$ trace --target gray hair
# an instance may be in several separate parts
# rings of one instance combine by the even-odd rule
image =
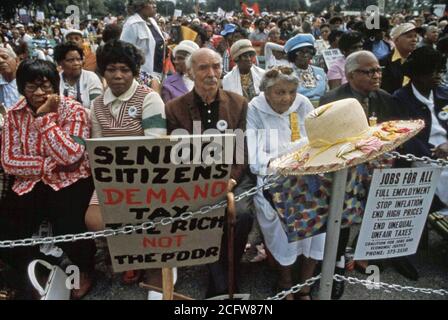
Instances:
[[[281,81],[285,81],[293,83],[298,86],[299,84],[299,79],[294,72],[287,74],[280,72],[278,72],[280,70],[276,67],[272,68],[272,69],[267,71],[264,75],[260,83],[260,91],[264,92],[269,88],[275,85],[279,82]],[[277,72],[275,72],[276,69]]]
[[[15,59],[17,58],[17,56],[13,49],[8,45],[7,47],[0,47],[0,49],[6,50],[4,51],[11,57]]]
[[[223,59],[221,55],[215,51],[207,48],[203,48],[196,51],[192,54],[188,55],[188,56],[185,61],[185,63],[187,71],[191,71],[192,72],[193,65],[193,61],[196,55],[199,53],[203,52],[203,50],[209,50],[219,61],[222,69],[223,65]]]
[[[379,61],[376,57],[372,52],[363,50],[362,51],[358,51],[349,55],[346,60],[345,67],[345,73],[347,77],[350,73],[351,73],[359,69],[360,65],[359,60],[362,58],[366,57],[376,60],[374,61]]]

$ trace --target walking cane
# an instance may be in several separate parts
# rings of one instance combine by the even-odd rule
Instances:
[[[228,285],[229,299],[232,300],[234,299],[234,233],[236,214],[234,193],[232,191],[236,184],[232,181],[229,186],[227,197],[227,220],[228,228],[227,232],[228,236],[228,261],[229,265],[228,268]]]

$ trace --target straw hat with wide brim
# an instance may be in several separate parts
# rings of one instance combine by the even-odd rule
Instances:
[[[356,99],[351,98],[337,101],[318,108],[307,115],[305,121],[305,127],[308,138],[304,138],[298,143],[299,149],[294,152],[281,157],[271,162],[270,168],[277,173],[284,175],[303,175],[327,173],[336,171],[370,161],[385,153],[393,150],[416,135],[424,126],[424,122],[420,120],[406,121],[391,121],[379,124],[369,124],[362,107]]]

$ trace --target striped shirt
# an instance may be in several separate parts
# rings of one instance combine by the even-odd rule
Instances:
[[[90,176],[90,169],[88,160],[85,154],[85,147],[81,141],[90,137],[90,127],[86,111],[78,102],[66,98],[62,98],[58,111],[49,113],[41,117],[36,116],[23,97],[7,114],[2,134],[2,147],[1,162],[5,172],[15,176],[13,190],[20,195],[30,192],[39,181],[51,186],[55,191],[68,187],[79,180]],[[74,165],[73,171],[67,172],[59,172],[61,167],[66,167]]]
[[[166,135],[166,120],[164,103],[158,94],[145,86],[139,85],[136,80],[125,93],[118,97],[115,97],[109,88],[101,96],[94,100],[91,108],[92,114],[92,138],[120,136],[147,136],[158,137]]]

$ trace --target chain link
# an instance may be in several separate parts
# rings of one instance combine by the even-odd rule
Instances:
[[[289,294],[293,294],[299,292],[303,287],[308,286],[312,286],[315,282],[321,278],[321,275],[318,275],[309,279],[302,284],[298,284],[292,287],[288,290],[285,290],[276,294],[275,296],[266,298],[266,300],[282,300],[286,298]]]
[[[44,244],[52,244],[100,238],[105,238],[123,234],[125,235],[133,233],[137,231],[152,229],[159,225],[166,226],[181,220],[185,221],[191,219],[197,215],[204,215],[214,210],[227,206],[227,201],[224,200],[214,205],[202,207],[198,211],[192,212],[186,212],[175,218],[164,218],[157,222],[145,222],[139,225],[129,225],[116,229],[108,229],[96,232],[87,232],[80,234],[59,235],[54,237],[34,238],[15,240],[8,240],[0,241],[0,248],[9,248],[30,246],[34,246]],[[263,190],[268,190],[273,187],[282,176],[278,175],[271,175],[264,178],[265,181],[263,185],[254,187],[240,194],[235,196],[235,202],[238,202],[247,197],[251,197]],[[435,160],[428,157],[417,157],[411,154],[403,155],[395,151],[385,154],[393,159],[403,159],[407,161],[418,161],[443,167],[448,166],[448,160],[440,159]]]
[[[400,154],[399,152],[393,151],[394,152],[386,153],[386,157],[387,156],[394,159],[401,159],[405,160],[409,162],[422,162],[428,164],[433,164],[442,167],[448,166],[448,160],[446,159],[432,159],[428,157],[424,156],[425,157],[418,157],[412,154],[408,154],[404,155]]]
[[[178,221],[184,221],[189,220],[198,215],[204,215],[217,209],[227,207],[227,200],[223,200],[216,204],[211,206],[205,206],[194,212],[185,212],[176,218],[168,217],[156,222],[151,221],[136,225],[127,225],[123,227],[115,229],[108,229],[96,232],[87,232],[74,235],[75,234],[60,235],[52,237],[22,239],[18,240],[10,240],[0,241],[0,248],[8,248],[32,246],[47,244],[52,244],[70,242],[100,238],[105,238],[120,235],[126,235],[131,234],[137,231],[152,229],[160,225],[165,226],[172,224]],[[281,176],[270,176],[266,178],[266,183],[261,186],[251,188],[235,197],[235,201],[237,202],[247,197],[251,197],[261,190],[270,189]]]
[[[333,278],[339,282],[345,281],[353,285],[360,284],[367,287],[373,287],[377,289],[382,289],[386,291],[386,292],[390,292],[390,290],[394,290],[400,292],[406,291],[412,293],[421,293],[429,295],[430,294],[436,294],[442,296],[448,296],[448,291],[443,289],[438,289],[418,288],[410,286],[403,286],[396,284],[389,284],[381,282],[375,282],[368,280],[362,280],[352,277],[346,277],[341,275],[335,274]]]

